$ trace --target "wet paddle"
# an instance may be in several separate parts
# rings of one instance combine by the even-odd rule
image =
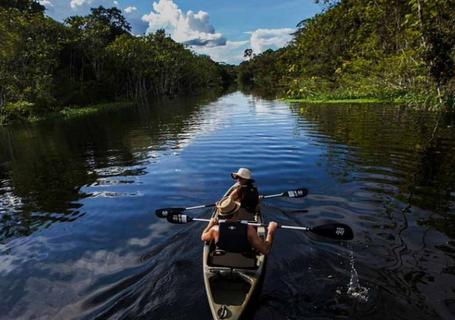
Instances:
[[[354,237],[353,231],[348,225],[339,223],[331,223],[314,227],[282,225],[278,225],[278,228],[304,231],[308,231],[317,235],[337,240],[352,240]],[[167,216],[167,221],[174,224],[184,224],[189,223],[194,221],[203,222],[209,222],[210,219],[199,218],[195,218],[179,213],[173,213]],[[266,227],[265,225],[257,223],[253,223],[247,222],[248,225],[257,226],[262,226]],[[220,220],[221,223],[224,220]]]
[[[208,204],[195,206],[191,207],[181,208],[163,208],[155,210],[155,214],[160,218],[166,218],[170,214],[179,214],[185,211],[190,210],[199,209],[204,208],[213,207],[217,204]],[[298,198],[305,197],[308,193],[308,189],[304,188],[299,188],[301,189],[292,190],[276,194],[267,195],[259,197],[262,199],[267,199],[277,197],[281,197]]]
[[[265,199],[277,197],[281,197],[298,198],[305,197],[308,193],[308,189],[304,188],[299,188],[301,189],[293,190],[292,190],[276,194],[267,195],[263,196],[260,196],[260,198]]]

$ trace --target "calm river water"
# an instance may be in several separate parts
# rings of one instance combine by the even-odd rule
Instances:
[[[349,243],[326,241],[303,232],[278,230],[268,265],[263,288],[254,307],[254,319],[455,319],[455,120],[454,116],[414,111],[401,107],[382,105],[308,106],[267,100],[238,92],[215,98],[175,100],[150,107],[125,108],[82,119],[0,128],[0,319],[210,319],[210,313],[203,286],[200,233],[205,224],[170,225],[154,216],[154,210],[161,207],[188,206],[215,202],[233,182],[228,174],[242,166],[252,168],[261,193],[266,194],[307,187],[311,192],[306,199],[270,199],[263,202],[264,218],[287,224],[311,226],[333,221],[349,224],[355,232],[355,239]],[[191,212],[194,216],[209,217],[210,209]]]

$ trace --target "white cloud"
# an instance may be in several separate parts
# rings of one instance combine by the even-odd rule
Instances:
[[[71,0],[70,5],[72,9],[77,9],[77,8],[87,4],[90,4],[94,1],[92,0]]]
[[[193,47],[193,49],[196,53],[209,55],[214,60],[220,62],[224,62],[232,64],[238,64],[244,60],[244,50],[248,48],[252,48],[255,54],[259,54],[268,49],[276,50],[286,45],[292,38],[291,33],[296,30],[289,28],[283,28],[281,29],[258,29],[254,31],[246,32],[245,33],[250,35],[250,39],[243,41],[227,41],[224,46],[208,47]]]
[[[52,7],[53,5],[53,3],[49,0],[39,0],[38,2],[42,5],[46,7]]]
[[[207,12],[201,11],[195,13],[191,10],[186,13],[182,12],[172,0],[160,0],[153,3],[153,10],[150,14],[142,16],[142,20],[149,24],[147,32],[152,32],[163,28],[172,35],[171,36],[175,41],[187,44],[193,46],[207,46],[209,47],[222,46],[226,44],[226,40],[221,33],[217,33],[214,28],[209,22],[209,16]]]
[[[133,6],[130,6],[124,9],[125,14],[126,13],[129,14],[137,11],[137,8]]]
[[[293,38],[290,34],[296,30],[290,28],[274,29],[259,29],[245,33],[243,41],[227,41],[223,35],[215,30],[214,26],[210,24],[209,13],[202,11],[195,12],[191,11],[183,12],[173,0],[154,0],[153,9],[149,14],[145,15],[132,4],[123,10],[128,21],[132,26],[132,32],[137,35],[147,32],[153,32],[164,27],[167,33],[176,41],[189,45],[196,53],[209,55],[215,61],[238,64],[243,60],[243,53],[246,48],[252,48],[256,55],[270,48],[275,50],[286,45]],[[102,5],[108,8],[114,5],[118,6],[120,1],[112,0],[39,0],[41,4],[46,5],[46,13],[57,20],[62,21],[70,15],[85,15],[89,13],[90,8]]]
[[[250,43],[254,53],[258,54],[268,49],[277,49],[284,46],[293,39],[291,34],[296,30],[291,28],[282,28],[280,29],[258,29],[252,32],[251,33]]]
[[[153,9],[151,13],[142,17],[142,20],[148,23],[147,33],[154,32],[159,29],[165,29],[175,41],[189,45],[197,54],[207,54],[215,61],[231,63],[240,63],[243,59],[243,53],[246,48],[252,48],[254,53],[258,54],[268,49],[277,49],[286,45],[292,38],[291,33],[296,30],[290,28],[274,29],[258,29],[249,33],[251,39],[243,41],[226,41],[222,34],[215,32],[215,28],[209,23],[209,13],[202,11],[196,12],[190,11],[184,13],[173,0],[161,0],[153,3]]]

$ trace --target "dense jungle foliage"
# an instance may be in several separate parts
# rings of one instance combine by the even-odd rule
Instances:
[[[424,105],[449,105],[453,107],[455,90],[455,0],[351,0],[329,1],[317,1],[324,2],[326,6],[322,13],[299,23],[293,39],[288,46],[276,51],[269,50],[257,55],[250,51],[245,51],[245,56],[250,59],[241,64],[239,70],[239,79],[242,84],[257,87],[279,88],[281,94],[291,98],[322,99],[378,98],[388,100],[396,99]]]
[[[60,23],[44,15],[45,8],[36,1],[28,0],[0,0],[0,119],[7,119],[38,116],[70,106],[76,106],[120,100],[138,100],[143,101],[150,97],[197,93],[204,89],[225,86],[235,81],[234,67],[216,63],[207,56],[197,55],[173,40],[160,30],[153,34],[138,37],[131,34],[131,26],[122,15],[120,9],[99,7],[92,9],[88,16],[73,16]]]

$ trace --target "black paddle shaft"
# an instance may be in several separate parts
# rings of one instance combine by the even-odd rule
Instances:
[[[337,240],[352,240],[354,237],[353,230],[347,225],[339,223],[331,223],[314,227],[296,226],[283,225],[279,225],[278,228],[283,229],[287,229],[304,231],[308,231],[317,235]],[[199,218],[195,218],[179,213],[175,213],[167,216],[166,218],[168,222],[175,224],[184,224],[195,221],[202,222],[209,222],[210,219]],[[267,226],[259,223],[253,223],[245,221],[248,225],[257,226],[261,226],[265,227]],[[221,220],[218,222],[222,222],[225,220]]]
[[[182,213],[187,210],[191,210],[203,208],[213,207],[217,204],[212,203],[212,204],[199,205],[197,206],[182,208],[164,208],[156,209],[155,212],[156,216],[160,218],[165,218],[171,214],[178,214]],[[277,194],[261,196],[262,199],[265,199],[277,197],[281,197],[298,198],[305,197],[308,193],[308,189],[304,188],[299,188],[301,189],[292,190]]]

